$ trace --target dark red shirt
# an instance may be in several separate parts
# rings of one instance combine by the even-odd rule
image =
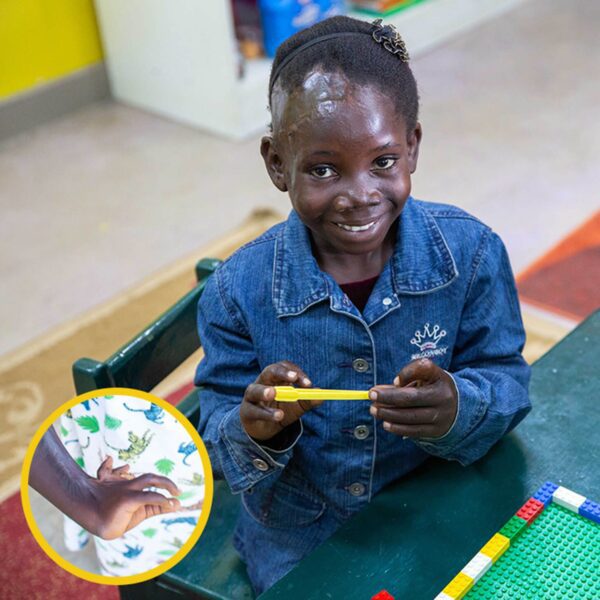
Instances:
[[[340,287],[354,305],[362,312],[366,305],[369,297],[373,289],[378,278],[378,275],[372,278],[360,281],[340,284]]]

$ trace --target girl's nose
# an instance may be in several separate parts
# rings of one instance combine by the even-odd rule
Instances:
[[[371,206],[378,204],[381,196],[377,190],[363,186],[356,185],[342,191],[336,195],[334,202],[335,209],[340,212]]]

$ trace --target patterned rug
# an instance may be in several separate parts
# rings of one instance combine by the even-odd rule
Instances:
[[[527,342],[524,353],[527,360],[532,362],[543,354],[587,316],[600,306],[600,210],[517,277],[517,283],[527,335]]]
[[[518,277],[519,294],[522,302],[559,315],[578,323],[600,306],[600,210],[595,215],[533,264]]]

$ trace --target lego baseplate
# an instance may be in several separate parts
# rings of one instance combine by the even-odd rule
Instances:
[[[487,543],[434,600],[518,599],[600,599],[600,505],[566,488],[547,481]]]

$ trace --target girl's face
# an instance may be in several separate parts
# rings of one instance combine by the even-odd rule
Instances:
[[[272,103],[273,137],[263,137],[261,151],[269,173],[275,185],[282,191],[288,191],[294,208],[303,222],[311,231],[317,255],[360,255],[383,251],[390,256],[394,243],[392,225],[400,214],[411,191],[411,175],[416,169],[421,132],[419,124],[414,131],[407,131],[404,119],[398,115],[392,100],[375,87],[353,85],[343,74],[314,71],[307,76],[302,87],[290,93],[275,89]]]

